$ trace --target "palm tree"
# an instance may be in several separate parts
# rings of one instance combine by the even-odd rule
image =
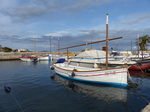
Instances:
[[[150,43],[150,36],[148,35],[143,35],[143,36],[138,38],[137,40],[136,38],[136,45],[138,46],[139,50],[143,51],[147,50],[148,43]]]

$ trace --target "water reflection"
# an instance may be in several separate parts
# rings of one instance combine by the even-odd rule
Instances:
[[[45,64],[49,65],[49,64],[53,63],[50,61],[40,61],[37,63]]]
[[[113,101],[114,102],[121,101],[126,102],[127,98],[127,89],[122,88],[118,88],[106,86],[91,84],[76,82],[63,78],[56,74],[54,76],[54,80],[60,84],[64,85],[67,89],[71,89],[73,91],[77,93],[82,93],[86,95],[84,96],[95,98],[101,100],[103,100],[107,102]]]
[[[129,70],[130,75],[134,77],[137,77],[146,78],[150,77],[150,73],[149,73],[142,71],[137,71]]]
[[[148,81],[150,78],[150,73],[149,72],[141,71],[133,71],[129,70],[130,75],[131,75],[134,82],[135,83],[139,86],[144,84],[143,83],[149,82]],[[147,81],[146,82],[146,80],[147,80]]]

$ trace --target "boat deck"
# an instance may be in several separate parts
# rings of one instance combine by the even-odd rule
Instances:
[[[87,67],[77,66],[64,64],[60,63],[62,64],[54,64],[56,67],[70,71],[71,71],[75,69],[77,69],[74,71],[78,70],[76,71],[93,71],[102,70],[102,71],[107,69],[103,68],[105,69],[99,68],[93,68]],[[108,70],[117,69],[119,68],[120,70],[120,66],[116,67],[112,67],[114,68],[110,67],[109,68]]]
[[[78,66],[70,65],[66,66],[65,64],[65,66],[61,66],[59,63],[59,65],[57,64],[56,66],[61,68],[62,67],[64,69],[70,70],[77,69],[79,71],[86,71],[97,70],[101,70],[101,68],[91,68]]]

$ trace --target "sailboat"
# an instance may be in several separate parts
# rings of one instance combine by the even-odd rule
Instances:
[[[108,37],[108,14],[106,14],[106,39],[104,40],[88,43],[74,46],[66,47],[67,48],[62,48],[59,50],[66,49],[68,54],[68,48],[72,48],[80,46],[88,45],[97,43],[102,42],[106,42],[106,68],[104,69],[100,68],[96,68],[90,67],[92,68],[80,66],[78,64],[76,65],[72,65],[68,63],[70,62],[59,63],[53,64],[50,68],[53,70],[59,75],[66,78],[73,80],[85,82],[90,83],[97,83],[109,85],[123,87],[127,87],[127,73],[128,69],[127,64],[125,64],[122,66],[117,66],[113,68],[108,68],[108,41],[114,40],[116,39],[120,39],[123,37],[118,37],[110,39]]]
[[[36,55],[36,39],[34,39],[34,55],[23,55],[20,57],[19,57],[21,61],[22,61],[31,62],[29,61],[35,62],[39,61],[39,57],[37,56]]]

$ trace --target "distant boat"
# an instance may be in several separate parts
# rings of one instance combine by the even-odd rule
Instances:
[[[47,54],[43,56],[39,56],[39,61],[49,61],[51,59],[51,55],[49,54]]]
[[[66,56],[56,55],[52,55],[51,58],[51,60],[56,61],[61,58],[66,58]]]
[[[35,62],[39,61],[39,57],[37,56],[36,55],[36,39],[34,39],[34,55],[22,55],[20,58],[20,60],[28,62],[32,62],[30,61]]]
[[[142,53],[140,52],[139,54],[135,55],[136,54],[133,55],[131,51],[120,51],[119,53],[116,51],[112,51],[112,55],[115,59],[119,59],[119,60],[124,58],[132,60],[137,60],[146,59],[150,59],[150,57],[149,53]]]
[[[64,48],[62,48],[59,50],[66,49],[67,51],[67,55],[68,53],[68,49],[71,48],[81,46],[93,44],[101,42],[106,42],[106,58],[105,63],[106,67],[105,69],[89,67],[84,67],[77,65],[70,65],[70,64],[67,57],[67,61],[69,62],[59,63],[53,64],[51,67],[51,69],[54,69],[57,74],[61,76],[69,79],[74,80],[85,82],[92,83],[97,83],[109,85],[113,85],[121,87],[126,87],[128,85],[127,81],[127,77],[128,69],[126,64],[123,66],[117,66],[112,68],[108,68],[108,41],[109,41],[122,38],[123,37],[111,38],[113,39],[108,39],[108,13],[106,16],[106,40],[103,40],[89,43],[73,46],[68,47]]]
[[[69,58],[69,63],[72,65],[77,65],[77,64],[81,66],[92,67],[96,67],[101,68],[99,67],[103,68],[102,67],[104,68],[106,64],[106,51],[98,50],[93,49],[91,50],[85,50],[85,51],[80,53],[74,57],[70,59]],[[126,64],[130,65],[137,63],[134,61],[122,60],[118,60],[114,59],[114,57],[113,56],[109,56],[109,53],[108,55],[108,66],[111,67],[120,66],[125,64],[123,63],[128,63]]]
[[[31,55],[32,56],[26,55],[22,55],[20,58],[20,60],[28,62],[32,62],[30,61],[34,62],[39,61],[39,58],[37,56]]]
[[[130,60],[132,60],[136,63],[131,64],[133,65],[128,68],[130,70],[143,70],[150,69],[150,57],[149,53],[139,53],[139,55],[133,55],[131,51],[120,51],[119,55],[117,52],[112,52],[113,57],[117,60],[123,60],[121,59],[128,61],[126,62],[130,62]],[[118,55],[115,55],[116,54]]]

